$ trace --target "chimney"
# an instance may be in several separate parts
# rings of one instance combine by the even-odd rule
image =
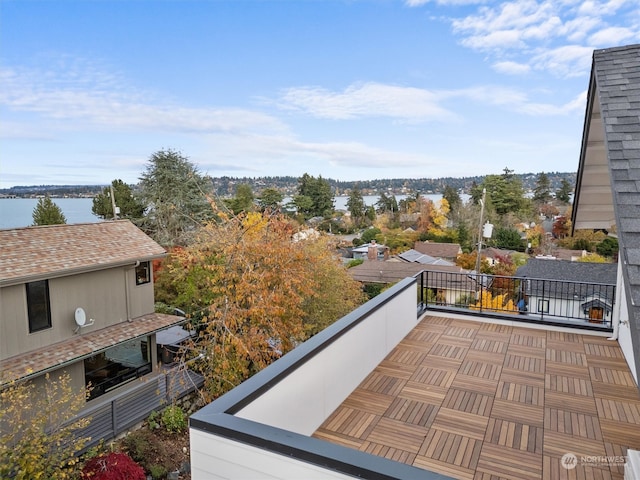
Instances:
[[[370,260],[374,261],[378,259],[378,249],[376,244],[375,241],[372,241],[368,248],[367,257],[368,260]]]

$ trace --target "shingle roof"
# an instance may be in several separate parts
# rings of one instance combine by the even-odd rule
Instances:
[[[516,272],[517,277],[539,278],[549,280],[611,284],[615,284],[617,275],[617,264],[601,263],[572,262],[567,260],[551,260],[531,258],[526,265],[519,267]]]
[[[348,269],[348,273],[357,281],[368,283],[393,283],[408,277],[411,277],[424,270],[459,273],[464,271],[458,266],[428,265],[428,266],[418,263],[409,262],[377,261],[369,261]]]
[[[620,248],[620,258],[626,291],[636,368],[640,370],[640,44],[599,50],[593,53],[592,77],[589,89],[587,109],[573,215],[574,225],[580,206],[580,192],[584,186],[582,177],[586,167],[586,153],[589,148],[589,128],[601,122],[604,132],[597,132],[603,135],[616,225]],[[595,107],[599,108],[599,119],[590,113]]]
[[[128,220],[121,220],[84,224],[41,226],[0,230],[0,285],[14,284],[39,278],[59,276],[81,271],[95,270],[124,264],[138,260],[148,260],[161,257],[166,253],[164,249]]]
[[[449,243],[427,242],[415,242],[414,249],[421,253],[439,258],[448,258],[455,259],[461,251],[461,248],[459,244]]]
[[[168,328],[184,321],[184,317],[156,313],[152,313],[133,319],[129,322],[123,322],[88,333],[76,335],[70,339],[5,359],[0,362],[1,383],[20,378],[27,378],[77,361],[119,344]]]
[[[407,262],[411,262],[418,263],[426,265],[446,265],[450,266],[454,265],[453,263],[448,261],[441,258],[436,258],[426,254],[421,253],[414,249],[410,249],[397,255],[398,257]]]

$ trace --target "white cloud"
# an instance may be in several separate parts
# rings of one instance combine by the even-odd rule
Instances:
[[[577,45],[569,45],[547,50],[542,50],[531,58],[531,63],[535,69],[550,71],[558,76],[571,77],[582,75],[590,70],[593,48]]]
[[[458,6],[478,4],[482,4],[487,2],[487,0],[406,0],[405,4],[410,7],[417,7],[422,6],[433,1],[440,5],[447,5]]]
[[[624,27],[609,27],[598,31],[591,35],[588,40],[589,44],[596,47],[610,47],[619,45],[625,42],[636,40],[640,38],[640,31]]]
[[[448,118],[453,118],[452,114],[441,106],[436,95],[428,90],[375,83],[353,84],[341,92],[333,92],[323,88],[315,87],[306,87],[290,88],[283,93],[280,100],[280,107],[288,109],[308,113],[315,117],[331,119],[350,119],[366,117],[389,117],[409,121],[419,121]]]
[[[502,62],[497,62],[492,65],[493,69],[500,73],[512,75],[521,75],[529,73],[531,69],[529,65],[521,63],[510,61],[500,61]]]
[[[50,119],[65,120],[66,129],[73,125],[109,127],[118,130],[133,128],[143,130],[166,130],[188,132],[232,131],[246,129],[272,130],[277,131],[285,129],[284,125],[273,117],[259,112],[236,108],[192,108],[161,102],[121,86],[115,89],[109,88],[113,83],[112,77],[87,70],[86,74],[71,69],[64,72],[2,69],[0,73],[0,106],[15,112],[35,113]]]

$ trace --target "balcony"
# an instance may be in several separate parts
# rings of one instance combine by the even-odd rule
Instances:
[[[416,316],[416,300],[421,294],[420,279],[405,279],[308,341],[238,387],[194,414],[190,420],[192,478],[365,478],[388,479],[495,478],[623,478],[625,455],[634,456],[628,449],[640,450],[640,395],[617,341],[608,340],[608,331],[519,321],[526,315],[476,312],[472,315],[433,309],[428,301],[420,305]],[[562,461],[564,454],[575,454],[576,464]],[[459,308],[434,304],[433,308]],[[596,324],[580,319],[588,328]]]

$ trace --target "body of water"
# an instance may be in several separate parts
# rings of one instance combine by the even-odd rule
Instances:
[[[33,224],[32,213],[38,202],[38,199],[12,198],[7,199],[0,199],[0,229],[25,227]],[[53,198],[53,202],[59,206],[65,216],[68,223],[93,223],[101,220],[91,213],[92,203],[92,198]],[[336,210],[347,210],[347,205],[348,197],[336,197],[334,203]],[[378,196],[364,196],[363,199],[366,205],[375,205],[379,198]],[[442,196],[438,194],[424,195],[433,201],[441,200]],[[406,197],[406,195],[395,195],[398,202]]]

